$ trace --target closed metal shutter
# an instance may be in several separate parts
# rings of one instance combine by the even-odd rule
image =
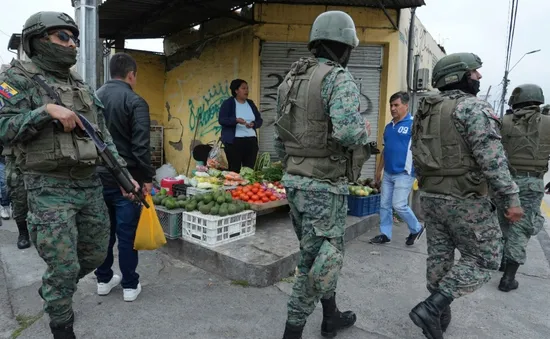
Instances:
[[[260,110],[265,124],[260,130],[260,138],[259,142],[260,152],[269,152],[273,161],[278,159],[273,146],[273,140],[274,130],[273,123],[276,117],[276,111],[277,89],[290,69],[291,64],[301,57],[306,57],[310,55],[306,43],[270,42],[263,42],[261,53],[261,77],[260,81],[261,91]],[[372,141],[376,140],[378,133],[379,103],[380,97],[380,87],[383,52],[383,47],[379,45],[358,46],[353,52],[348,67],[355,79],[361,92],[361,111],[365,111],[365,116],[371,124]],[[362,177],[373,177],[375,169],[375,157],[373,156],[365,165],[362,172]]]

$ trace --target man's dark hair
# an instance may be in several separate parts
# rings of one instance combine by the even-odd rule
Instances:
[[[236,97],[236,90],[244,83],[248,84],[247,83],[245,80],[239,79],[235,79],[231,82],[230,87],[231,93],[233,97]]]
[[[389,101],[390,103],[398,99],[400,99],[402,104],[408,104],[408,103],[410,99],[408,92],[401,91],[396,93],[391,96]]]
[[[111,78],[118,79],[124,79],[131,72],[137,73],[137,64],[134,58],[128,54],[124,53],[116,53],[111,58],[109,66]]]

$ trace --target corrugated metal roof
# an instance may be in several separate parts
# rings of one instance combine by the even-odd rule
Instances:
[[[321,5],[379,7],[380,1],[385,8],[394,9],[417,7],[425,5],[424,0],[285,0],[268,0],[254,1],[232,0],[107,0],[98,7],[99,21],[99,32],[100,38],[112,39],[121,38],[129,39],[152,38],[160,38],[177,32],[187,27],[213,19],[233,15],[233,10],[254,3],[277,3]],[[237,18],[248,23],[254,23],[245,17]]]

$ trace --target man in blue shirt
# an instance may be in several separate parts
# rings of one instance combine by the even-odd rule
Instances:
[[[380,228],[381,234],[371,239],[371,243],[381,244],[390,242],[392,237],[393,215],[392,207],[403,220],[407,223],[410,233],[406,241],[407,246],[413,245],[422,235],[424,230],[408,204],[408,198],[415,180],[411,149],[411,142],[413,118],[408,112],[409,95],[405,92],[397,92],[390,97],[390,107],[393,120],[385,127],[384,136],[384,148],[377,166],[375,180],[379,183],[384,172],[381,190]]]

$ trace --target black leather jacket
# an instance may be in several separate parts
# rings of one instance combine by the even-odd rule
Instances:
[[[119,154],[127,163],[128,170],[136,181],[141,184],[145,182],[150,183],[155,174],[155,170],[151,163],[150,138],[150,120],[149,107],[145,100],[133,91],[130,85],[121,80],[110,80],[97,90],[96,94],[105,107],[104,113],[106,124],[115,144]],[[118,186],[112,177],[105,168],[100,166],[98,171],[105,186]]]

